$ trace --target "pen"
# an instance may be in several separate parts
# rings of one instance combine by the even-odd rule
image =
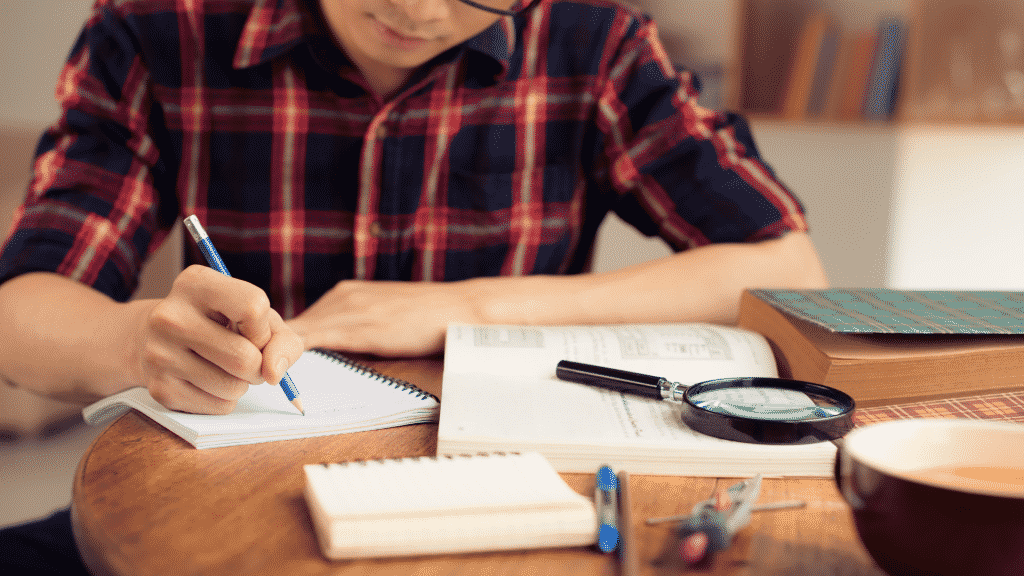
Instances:
[[[643,374],[617,369],[587,364],[562,359],[556,366],[556,375],[559,379],[586,384],[621,392],[626,392],[660,400],[669,399],[678,401],[682,399],[686,386],[682,384],[671,382],[661,377]]]
[[[184,219],[184,225],[197,244],[210,267],[227,276],[231,276],[214,246],[210,238],[194,214]],[[304,411],[298,390],[289,374],[286,371],[280,382],[281,387],[289,401],[304,415]]]
[[[595,487],[595,499],[597,507],[599,525],[598,542],[598,548],[603,552],[611,552],[616,549],[619,539],[617,508],[618,479],[609,466],[603,465],[597,471]]]
[[[638,560],[634,544],[632,521],[632,505],[629,486],[629,475],[627,471],[621,469],[618,474],[618,525],[620,529],[619,553],[620,559],[620,576],[636,576],[638,572]]]

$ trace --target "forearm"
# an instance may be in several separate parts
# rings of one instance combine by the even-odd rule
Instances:
[[[676,322],[699,321],[733,324],[738,317],[740,296],[745,288],[760,287],[821,288],[829,285],[813,245],[805,234],[792,233],[782,238],[754,244],[726,244],[712,245],[606,273],[561,277],[528,277],[520,279],[494,279],[489,294],[482,283],[478,290],[483,302],[482,314],[486,323],[529,324],[593,324],[639,322]],[[519,286],[498,286],[504,280],[514,280]]]
[[[406,282],[342,281],[299,316],[289,321],[291,328],[303,338],[306,346],[391,356],[413,356],[433,354],[443,350],[446,328],[451,323],[480,324],[548,325],[702,321],[724,323],[735,323],[742,290],[748,287],[823,287],[828,284],[816,252],[806,234],[792,233],[780,239],[753,244],[720,244],[697,249],[609,273],[566,276],[486,277],[454,282]]]
[[[45,273],[29,273],[0,284],[0,376],[7,384],[66,401],[86,403],[139,383],[138,351],[141,325],[155,301],[138,301],[119,303],[89,287],[55,274]]]

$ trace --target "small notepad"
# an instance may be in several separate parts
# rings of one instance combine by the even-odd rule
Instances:
[[[593,502],[570,488],[541,454],[535,453],[394,459],[304,466],[306,481],[305,494],[323,554],[329,559],[459,553],[533,548],[586,546],[597,541],[597,517]]]
[[[279,386],[264,384],[250,387],[231,414],[223,415],[196,415],[170,410],[155,401],[145,388],[132,388],[99,401],[83,409],[83,417],[90,425],[106,422],[134,408],[198,448],[207,448],[346,433],[437,421],[440,403],[436,397],[407,382],[388,377],[335,353],[321,350],[309,350],[288,371],[300,391],[306,414],[301,415],[289,401]]]

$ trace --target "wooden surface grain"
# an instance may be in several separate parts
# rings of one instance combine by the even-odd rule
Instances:
[[[302,493],[302,464],[435,454],[437,426],[424,424],[367,432],[249,445],[198,450],[137,412],[128,413],[109,426],[81,460],[74,483],[72,513],[76,539],[86,561],[95,574],[149,574],[170,575],[233,574],[429,576],[485,574],[489,576],[536,574],[619,574],[618,558],[585,548],[331,562],[321,555]],[[809,503],[805,509],[758,513],[726,553],[719,555],[709,567],[693,573],[738,575],[881,575],[857,539],[848,510],[830,479],[765,479],[760,502],[803,498]],[[641,575],[678,575],[684,570],[675,551],[676,541],[670,526],[646,526],[646,518],[684,513],[719,486],[727,486],[733,479],[633,475],[629,477],[632,506],[632,535]],[[376,368],[441,396],[441,360],[373,361]],[[594,478],[585,474],[565,474],[566,481],[581,494],[592,495]]]

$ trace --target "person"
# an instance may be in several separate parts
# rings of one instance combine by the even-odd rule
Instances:
[[[211,414],[229,413],[249,385],[277,380],[304,349],[315,347],[388,356],[439,354],[447,323],[565,324],[736,320],[741,289],[751,286],[823,287],[827,282],[800,203],[761,158],[743,117],[698,106],[699,80],[667,58],[654,22],[634,9],[606,0],[255,0],[245,3],[98,0],[57,83],[62,116],[40,139],[29,189],[0,259],[0,380],[59,399],[88,402],[139,384],[170,409]],[[234,277],[212,271],[193,245],[185,247],[185,267],[164,299],[129,300],[142,265],[178,219],[196,213]],[[661,236],[675,252],[667,257],[602,274],[587,270],[597,227],[611,211],[645,234]]]

